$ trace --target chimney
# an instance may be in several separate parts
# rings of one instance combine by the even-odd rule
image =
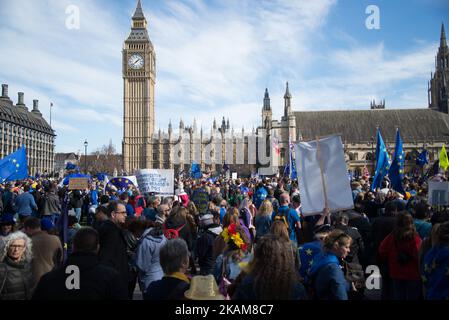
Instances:
[[[9,98],[8,95],[8,84],[2,84],[2,96],[0,97],[5,98]]]
[[[20,106],[24,105],[24,93],[22,92],[18,92],[18,101],[17,105],[22,105]]]
[[[39,111],[38,104],[39,100],[35,99],[34,101],[33,99],[33,110],[31,112],[34,114],[38,114],[36,115],[42,116],[41,112]]]

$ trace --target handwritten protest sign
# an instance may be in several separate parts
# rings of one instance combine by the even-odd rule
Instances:
[[[194,190],[192,197],[192,200],[197,208],[199,212],[200,215],[206,214],[208,209],[209,195],[205,189],[201,188]]]
[[[140,191],[144,193],[149,192],[154,192],[159,194],[172,195],[174,194],[174,170],[170,169],[144,169],[136,171],[136,175],[137,181]]]
[[[69,181],[69,185],[68,189],[71,190],[83,190],[88,188],[88,178],[70,178]]]

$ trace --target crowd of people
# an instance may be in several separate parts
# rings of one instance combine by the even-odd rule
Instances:
[[[365,282],[374,274],[364,273],[369,266],[376,266],[380,273],[378,290],[383,300],[440,300],[449,298],[449,212],[446,207],[431,207],[427,200],[427,181],[419,177],[409,177],[404,180],[405,195],[388,188],[388,180],[384,180],[381,188],[371,193],[369,177],[360,177],[351,181],[354,209],[332,213],[325,207],[320,215],[303,215],[297,182],[287,178],[239,179],[178,179],[175,195],[141,194],[137,188],[131,186],[126,190],[107,190],[102,183],[94,179],[86,190],[70,190],[58,180],[26,180],[0,185],[0,300],[40,299],[124,299],[167,300],[195,299],[270,300],[356,300],[373,299]],[[68,222],[64,223],[64,199],[68,199]]]

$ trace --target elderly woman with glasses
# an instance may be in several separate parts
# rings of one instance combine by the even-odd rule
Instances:
[[[33,284],[31,267],[32,251],[32,244],[31,240],[27,235],[20,231],[17,231],[3,238],[3,243],[0,244],[0,300],[26,300],[31,298],[33,288],[34,284]]]

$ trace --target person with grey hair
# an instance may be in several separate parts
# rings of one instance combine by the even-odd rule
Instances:
[[[33,280],[31,267],[32,253],[32,241],[26,234],[20,231],[17,231],[4,238],[0,250],[0,300],[27,300],[31,298],[34,285]]]
[[[157,211],[157,207],[159,206],[160,202],[160,198],[156,196],[150,196],[147,201],[148,205],[147,206],[144,210],[142,214],[145,218],[146,219],[153,221],[157,220],[156,219]]]
[[[144,300],[180,300],[184,298],[184,293],[190,286],[190,281],[186,274],[189,267],[189,252],[186,242],[180,238],[169,240],[160,250],[160,263],[165,276],[160,280],[152,282],[144,295]]]
[[[155,222],[161,224],[161,225],[164,224],[169,215],[171,210],[169,206],[165,204],[162,204],[158,206],[157,210],[157,214],[155,220]]]

